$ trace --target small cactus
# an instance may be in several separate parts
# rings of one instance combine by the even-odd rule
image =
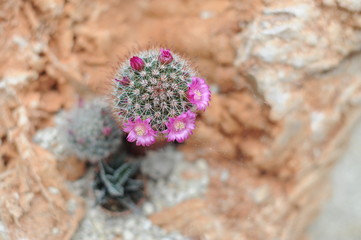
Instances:
[[[97,203],[100,203],[104,207],[110,210],[117,211],[131,210],[137,214],[141,214],[141,211],[137,208],[136,204],[143,196],[143,190],[144,188],[142,180],[135,178],[139,172],[139,162],[125,162],[125,153],[121,154],[114,154],[114,155],[109,164],[103,160],[99,162],[99,170],[96,175],[95,180],[94,189],[98,192]]]
[[[95,99],[87,103],[81,100],[80,99],[78,106],[66,114],[65,115],[60,128],[62,134],[62,138],[70,152],[74,153],[78,158],[94,163],[109,156],[119,148],[121,143],[121,132],[116,123],[113,119],[110,111],[107,107],[107,104],[101,99]]]
[[[146,51],[140,52],[121,65],[114,78],[113,97],[113,110],[124,127],[124,131],[128,133],[127,140],[131,142],[136,142],[136,145],[147,146],[153,144],[158,136],[165,136],[168,141],[174,141],[183,142],[190,136],[195,128],[196,110],[204,110],[208,106],[210,98],[210,91],[209,87],[203,79],[195,77],[195,73],[189,65],[189,63],[169,50],[163,49],[157,50],[154,49]]]

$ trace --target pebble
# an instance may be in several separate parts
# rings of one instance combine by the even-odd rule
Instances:
[[[127,230],[126,229],[123,233],[123,236],[124,240],[134,240],[134,235],[131,231]]]
[[[52,230],[52,234],[55,235],[56,235],[60,232],[58,228],[53,228]]]
[[[206,161],[203,159],[198,159],[196,163],[196,166],[201,170],[207,170],[208,167]]]
[[[0,222],[0,233],[7,232],[7,230],[5,226],[5,225]]]
[[[143,207],[143,211],[146,215],[150,215],[153,214],[155,209],[154,210],[154,206],[151,202],[147,202],[145,203],[144,203]]]
[[[42,129],[36,132],[33,138],[33,140],[43,148],[53,153],[57,160],[61,161],[65,159],[65,158],[70,155],[65,146],[60,139],[60,135],[59,130],[55,127],[50,127]]]
[[[48,187],[48,191],[53,194],[56,195],[60,193],[59,189],[58,189],[54,187]]]
[[[126,221],[125,226],[126,228],[130,229],[134,228],[136,224],[135,219],[130,218]]]
[[[220,179],[222,182],[226,182],[229,178],[229,171],[225,170],[222,170],[221,174],[220,175]]]
[[[77,210],[77,203],[75,199],[70,199],[67,203],[67,208],[68,212],[72,214],[76,212],[75,211]]]
[[[142,228],[145,230],[149,230],[151,228],[152,224],[150,221],[146,221],[142,224]]]

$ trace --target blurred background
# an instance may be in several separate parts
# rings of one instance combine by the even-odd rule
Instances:
[[[354,0],[172,0],[1,0],[0,5],[0,201],[0,237],[4,239],[122,239],[126,240],[137,239],[273,240],[360,239],[360,209],[356,204],[359,195],[358,184],[359,129],[353,131],[359,119],[361,98],[361,1]],[[149,180],[148,197],[142,207],[146,216],[139,218],[132,215],[115,215],[94,206],[91,185],[92,177],[87,164],[73,157],[61,157],[53,145],[57,135],[48,131],[41,135],[41,141],[34,141],[41,130],[54,127],[58,113],[71,109],[81,97],[85,99],[108,95],[114,73],[124,58],[140,50],[163,46],[186,57],[212,88],[212,100],[208,109],[198,117],[196,130],[191,138],[169,150],[165,157],[153,157],[175,159],[173,177]],[[352,131],[355,138],[343,160],[339,161],[345,150]]]

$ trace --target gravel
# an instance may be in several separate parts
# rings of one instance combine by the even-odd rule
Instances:
[[[97,240],[101,239],[108,240],[118,239],[127,240],[187,240],[190,239],[176,232],[168,232],[152,223],[147,217],[152,214],[165,208],[173,206],[187,199],[201,196],[206,191],[209,179],[207,173],[208,166],[204,160],[199,160],[195,162],[188,162],[184,160],[182,152],[177,151],[173,146],[169,146],[164,149],[154,152],[150,152],[143,160],[141,169],[148,178],[147,183],[147,193],[148,197],[144,202],[141,207],[143,215],[136,215],[132,213],[114,213],[106,211],[99,206],[95,206],[95,202],[94,195],[91,188],[94,171],[92,169],[81,179],[75,182],[69,183],[71,189],[77,194],[85,198],[87,205],[87,209],[85,217],[73,239],[74,240]],[[154,174],[160,172],[157,168],[163,166],[164,161],[169,161],[167,167],[161,170],[161,174]]]
[[[54,154],[55,158],[59,160],[63,160],[67,157],[69,156],[66,148],[61,142],[59,139],[59,135],[60,135],[57,128],[55,127],[49,127],[38,131],[34,136],[33,138],[34,142],[40,145],[40,146]]]
[[[143,216],[138,216],[131,214],[120,216],[111,216],[111,214],[106,213],[98,207],[94,208],[90,205],[86,216],[77,232],[73,238],[75,240],[97,240],[101,239],[112,240],[118,237],[122,237],[121,240],[160,240],[164,239],[175,240],[187,240],[187,238],[177,233],[168,233],[162,229],[152,224],[150,220]]]

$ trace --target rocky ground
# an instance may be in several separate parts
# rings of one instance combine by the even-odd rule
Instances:
[[[139,206],[142,211],[142,215],[136,215],[132,212],[118,213],[105,210],[99,206],[95,206],[95,197],[92,189],[93,177],[93,169],[89,170],[88,174],[78,181],[70,182],[70,188],[75,193],[82,197],[86,200],[86,214],[76,234],[74,235],[73,240],[81,240],[116,239],[119,237],[124,240],[184,240],[189,239],[176,232],[168,232],[152,223],[148,216],[160,211],[166,208],[174,206],[188,199],[200,197],[206,192],[209,179],[207,163],[201,159],[196,162],[190,163],[185,161],[182,153],[177,151],[174,147],[170,146],[165,149],[161,149],[155,152],[151,152],[143,159],[142,165],[143,173],[148,177],[146,181],[146,186],[147,193],[143,202]],[[159,174],[160,170],[163,173]]]
[[[360,146],[361,138],[361,122],[359,122],[357,128],[353,133],[350,145],[342,159],[336,166],[331,175],[332,181],[333,191],[330,198],[322,209],[318,217],[309,230],[311,240],[318,240],[322,239],[333,240],[357,240],[361,239],[361,209],[360,205],[361,193],[360,189],[361,179],[360,171],[361,173],[361,150]]]
[[[148,0],[130,1],[108,0],[13,0],[0,2],[0,143],[0,193],[1,233],[5,239],[70,240],[77,230],[82,219],[90,210],[82,199],[71,192],[64,179],[74,180],[82,176],[86,168],[79,160],[70,157],[67,161],[58,161],[56,155],[46,151],[33,141],[35,132],[54,125],[54,116],[63,110],[71,108],[80,95],[84,97],[107,93],[107,87],[112,79],[112,69],[132,49],[161,44],[189,58],[198,68],[199,73],[212,87],[212,101],[206,112],[200,114],[194,135],[178,148],[191,163],[202,158],[209,169],[207,190],[200,196],[186,184],[171,186],[169,181],[159,181],[151,190],[158,193],[151,199],[153,212],[149,217],[153,224],[169,233],[177,232],[195,239],[224,240],[261,240],[266,239],[299,240],[305,238],[305,231],[329,193],[329,173],[346,145],[347,139],[361,112],[361,8],[359,0],[214,0],[206,1],[196,0],[182,1]],[[191,179],[198,174],[191,172],[183,177]],[[178,195],[179,191],[185,191],[188,196]],[[173,194],[162,192],[163,187]]]

